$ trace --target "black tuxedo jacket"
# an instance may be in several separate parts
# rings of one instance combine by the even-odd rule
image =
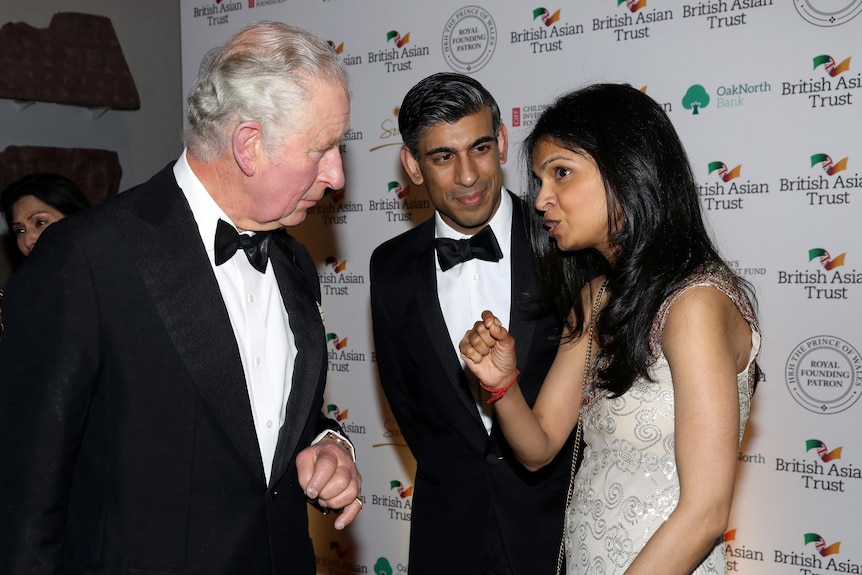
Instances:
[[[325,336],[317,304],[320,286],[308,251],[285,233],[279,234],[271,249],[271,260],[299,349],[285,421],[279,436],[270,482],[266,483],[239,353],[225,306],[190,209],[168,166],[153,179],[105,204],[54,224],[40,239],[38,247],[8,285],[5,303],[6,332],[0,347],[0,570],[5,575],[48,573],[156,575],[314,574],[315,562],[307,525],[307,501],[297,481],[295,456],[323,428],[333,425],[321,413],[326,366]]]
[[[493,528],[491,513],[497,517],[506,551],[516,575],[553,574],[562,534],[565,501],[571,462],[571,444],[550,465],[536,473],[527,472],[515,459],[496,424],[488,436],[467,384],[441,311],[436,288],[434,218],[379,246],[372,255],[370,272],[374,340],[381,384],[398,423],[417,462],[411,522],[409,569],[412,575],[434,574],[475,575],[482,574],[482,544],[486,530]],[[524,205],[515,195],[510,260],[501,260],[500,265],[511,265],[512,289],[510,331],[516,339],[521,390],[532,405],[556,352],[560,323],[537,299],[537,283],[523,215]]]

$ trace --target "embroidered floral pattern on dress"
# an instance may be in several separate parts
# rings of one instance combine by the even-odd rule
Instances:
[[[622,574],[659,526],[668,518],[679,502],[679,482],[674,454],[674,393],[669,366],[661,351],[661,333],[671,306],[685,290],[698,285],[714,286],[729,297],[752,327],[752,355],[748,368],[737,377],[740,411],[740,441],[749,414],[754,372],[754,358],[760,347],[760,335],[748,300],[732,281],[725,268],[712,264],[702,268],[680,289],[667,298],[654,321],[649,337],[655,360],[648,373],[653,380],[637,379],[629,391],[619,397],[611,398],[606,390],[595,388],[596,366],[591,369],[591,384],[584,396],[580,412],[586,445],[583,461],[575,479],[575,495],[566,517],[566,541],[569,575]],[[695,571],[696,575],[725,574],[726,568],[723,547],[719,544]]]

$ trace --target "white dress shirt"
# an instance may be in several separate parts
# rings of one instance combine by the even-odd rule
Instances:
[[[492,424],[491,407],[480,396],[478,381],[461,358],[459,344],[464,335],[481,317],[482,310],[490,310],[499,318],[505,328],[509,327],[511,299],[511,236],[513,204],[510,195],[503,188],[500,206],[489,222],[504,256],[498,263],[475,259],[459,264],[444,272],[435,257],[438,299],[454,350],[470,383],[470,387],[487,432],[490,433]],[[441,238],[462,239],[469,237],[454,230],[435,211],[435,237]]]
[[[215,230],[219,218],[237,227],[212,198],[189,166],[185,150],[174,166],[174,175],[190,206],[229,315],[241,359],[255,427],[267,482],[269,481],[280,428],[284,423],[287,399],[290,394],[295,359],[297,351],[287,312],[270,261],[263,275],[252,267],[242,249],[220,266],[215,266],[214,253]]]

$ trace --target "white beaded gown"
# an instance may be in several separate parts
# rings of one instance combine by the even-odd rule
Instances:
[[[622,574],[678,503],[680,490],[674,452],[674,392],[668,363],[661,352],[660,337],[670,307],[679,295],[692,286],[712,285],[730,297],[752,328],[752,349],[748,366],[738,377],[740,423],[739,432],[740,442],[748,418],[754,381],[754,360],[760,348],[760,333],[747,298],[723,274],[721,268],[712,267],[695,276],[664,302],[651,330],[650,343],[655,359],[649,371],[654,381],[640,379],[621,397],[609,398],[607,392],[600,389],[585,393],[581,409],[583,423],[584,457],[575,479],[575,495],[566,515],[566,534],[567,574],[572,575],[605,575]],[[693,573],[699,575],[727,573],[723,546],[720,541]]]

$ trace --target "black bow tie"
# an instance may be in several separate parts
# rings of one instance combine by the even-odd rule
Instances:
[[[457,240],[446,238],[436,238],[434,242],[441,270],[446,271],[456,265],[475,258],[487,261],[499,261],[504,255],[490,226],[486,226],[470,238]]]
[[[223,220],[218,220],[215,239],[215,262],[217,267],[232,258],[238,249],[244,250],[251,265],[261,273],[265,273],[268,261],[268,255],[271,231],[257,232],[253,235],[239,234],[235,228]]]

